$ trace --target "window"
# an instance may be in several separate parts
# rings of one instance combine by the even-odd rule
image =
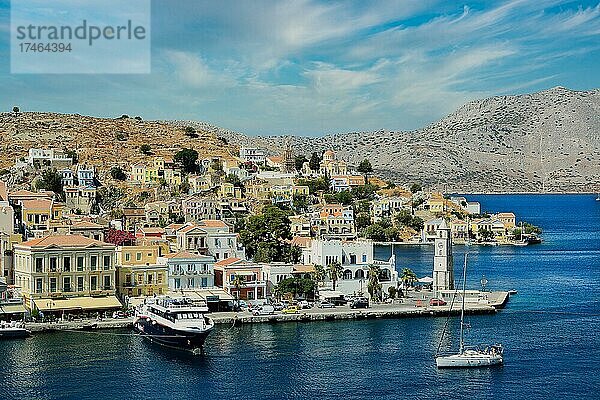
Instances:
[[[66,292],[71,292],[71,278],[69,277],[64,277],[63,280],[63,291]]]
[[[79,276],[81,277],[77,277],[77,291],[82,292],[84,289],[84,277]]]
[[[71,270],[71,259],[70,257],[66,257],[63,259],[63,263],[64,271],[66,272],[70,272]]]
[[[248,300],[253,300],[254,298],[254,292],[250,291],[249,292],[248,290],[247,295]]]
[[[80,256],[78,257],[77,258],[77,271],[83,271],[84,267],[84,257]]]
[[[175,289],[177,289],[181,288],[181,285],[180,278],[175,278],[174,281],[174,285]]]
[[[104,271],[110,269],[111,265],[111,256],[109,255],[105,255],[103,258]]]
[[[131,256],[130,253],[125,253],[125,261],[130,261]]]
[[[362,256],[362,262],[365,263],[367,262],[367,256],[368,255],[364,254]]]
[[[142,253],[141,252],[137,252],[136,255],[136,261],[141,261],[142,257]]]
[[[43,271],[43,258],[36,258],[35,261],[35,272],[38,273],[42,273]]]
[[[50,257],[49,261],[50,267],[50,272],[56,272],[57,270],[57,263],[58,265],[57,258],[55,257]]]
[[[106,275],[108,276],[104,276],[104,290],[110,290],[111,288],[111,279],[110,275]]]
[[[224,253],[223,256],[224,259],[230,258],[229,257],[228,253]]]
[[[90,290],[92,291],[96,291],[97,289],[97,277],[95,276],[91,276],[90,279]]]
[[[208,286],[207,283],[207,278],[205,277],[203,277],[201,281],[201,285],[202,287],[206,287]]]
[[[36,282],[35,291],[37,293],[42,293],[43,283],[43,279],[41,278],[36,278]]]
[[[90,258],[90,270],[95,271],[97,267],[98,258],[96,255],[92,255]]]
[[[147,282],[148,284],[152,284],[153,282],[153,275],[151,274],[150,273],[147,277]]]
[[[157,276],[157,283],[160,284],[162,283],[163,279],[163,275],[159,273]]]
[[[50,292],[56,292],[57,290],[57,279],[55,278],[50,278]]]

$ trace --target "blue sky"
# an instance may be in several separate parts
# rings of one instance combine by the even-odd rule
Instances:
[[[10,110],[15,104],[25,111],[50,111],[114,117],[124,114],[139,115],[146,119],[194,119],[250,134],[293,134],[308,135],[365,130],[419,128],[448,114],[467,101],[497,95],[532,92],[560,85],[579,90],[600,88],[600,3],[596,1],[426,1],[229,1],[157,0],[152,2],[152,73],[136,75],[30,75],[10,73],[9,52],[9,1],[0,0],[0,110]]]

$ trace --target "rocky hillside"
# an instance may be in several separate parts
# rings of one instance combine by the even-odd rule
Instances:
[[[313,151],[333,149],[344,159],[356,164],[364,158],[369,158],[379,174],[399,183],[419,182],[456,192],[587,191],[600,191],[600,90],[581,92],[558,87],[543,92],[516,96],[500,96],[470,102],[448,116],[423,129],[412,131],[393,131],[359,132],[312,138],[295,136],[292,141],[296,153],[309,155]],[[279,152],[286,139],[282,137],[248,137],[223,131],[230,141],[263,147],[273,152]]]
[[[0,113],[0,169],[7,168],[13,164],[15,159],[26,155],[30,147],[77,150],[80,163],[92,164],[105,170],[114,165],[149,160],[155,155],[171,157],[182,147],[191,147],[199,151],[200,157],[215,156],[228,156],[233,147],[225,146],[212,130],[198,130],[196,139],[185,135],[184,127],[162,122],[138,120],[134,118],[122,118],[112,119],[66,114],[26,112],[24,113]],[[138,148],[143,144],[150,144],[153,155],[143,156]]]

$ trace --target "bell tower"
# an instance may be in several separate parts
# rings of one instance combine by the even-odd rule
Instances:
[[[454,274],[452,248],[452,242],[450,229],[443,218],[442,222],[438,228],[438,233],[434,243],[435,248],[434,253],[433,284],[434,297],[441,297],[440,290],[454,290]]]

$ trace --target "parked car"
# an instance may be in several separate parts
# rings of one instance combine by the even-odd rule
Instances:
[[[308,301],[304,300],[300,301],[298,303],[299,308],[304,309],[308,309],[312,307],[312,306]]]
[[[431,298],[429,304],[431,306],[443,306],[447,304],[444,300],[435,298]]]
[[[290,306],[282,310],[283,313],[288,314],[292,314],[297,313],[299,312],[299,308],[296,306]]]
[[[364,297],[355,297],[350,304],[350,308],[354,308],[352,309],[359,308],[368,308],[369,306],[369,300]]]
[[[276,312],[277,311],[281,311],[285,308],[287,308],[281,303],[274,303],[273,306]]]
[[[254,309],[253,308],[252,314],[256,316],[261,315],[271,315],[275,313],[275,307],[269,304],[266,304],[261,306]]]
[[[335,308],[335,305],[332,303],[328,301],[320,301],[318,305],[319,308]]]

